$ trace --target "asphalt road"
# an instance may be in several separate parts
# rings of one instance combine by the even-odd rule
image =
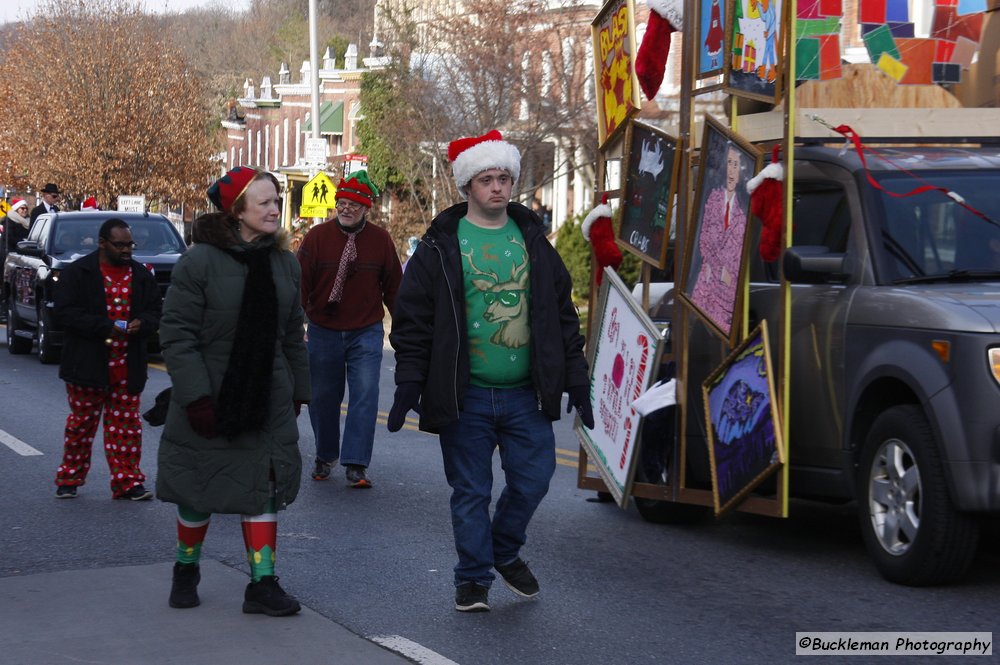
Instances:
[[[1000,528],[987,527],[979,557],[964,584],[919,590],[883,582],[868,561],[852,507],[793,502],[789,520],[740,514],[688,527],[659,526],[644,522],[635,510],[584,501],[594,493],[576,488],[576,443],[567,418],[556,424],[559,465],[549,494],[535,517],[524,554],[541,582],[540,597],[525,602],[497,583],[491,594],[492,612],[470,615],[454,611],[451,567],[455,564],[446,486],[436,439],[410,426],[391,436],[383,426],[392,395],[392,356],[388,352],[383,366],[380,422],[370,474],[375,488],[367,491],[346,488],[340,471],[328,481],[316,483],[307,476],[314,445],[306,414],[301,417],[304,480],[299,499],[279,517],[278,571],[283,585],[309,608],[362,637],[399,636],[441,656],[438,663],[480,664],[757,663],[795,660],[795,631],[992,631],[1000,614]],[[67,408],[56,366],[41,366],[34,356],[10,356],[0,347],[0,429],[43,453],[24,456],[0,444],[0,578],[61,571],[170,563],[175,546],[174,507],[157,501],[134,503],[110,500],[106,466],[97,454],[89,480],[75,501],[55,501],[53,481]],[[237,516],[216,516],[209,530],[203,556],[240,571],[247,570]],[[165,597],[131,597],[122,589],[122,617],[166,602]],[[160,428],[146,431],[143,469],[153,482]],[[169,381],[164,371],[153,369],[143,400],[144,408]],[[233,613],[239,614],[239,599],[233,598]]]

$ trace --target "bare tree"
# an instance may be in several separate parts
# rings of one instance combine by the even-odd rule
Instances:
[[[0,78],[8,89],[21,91],[6,96],[5,113],[0,114],[0,137],[18,137],[18,150],[2,156],[8,172],[26,172],[28,181],[36,188],[48,181],[59,182],[71,199],[94,195],[105,206],[122,194],[142,194],[151,200],[177,204],[203,203],[205,187],[212,172],[212,147],[209,135],[210,116],[204,104],[201,85],[178,49],[160,34],[155,21],[143,14],[140,3],[128,0],[44,0],[39,12],[21,27],[0,61]]]
[[[522,172],[518,196],[530,198],[551,176],[578,168],[574,160],[580,146],[593,144],[593,103],[587,92],[587,49],[591,8],[548,10],[542,0],[525,0],[515,3],[498,3],[487,0],[469,0],[456,13],[454,4],[438,12],[416,18],[414,12],[404,4],[391,3],[383,9],[385,40],[392,65],[382,72],[371,74],[362,88],[362,104],[366,114],[361,127],[361,150],[369,156],[369,170],[391,186],[395,207],[390,227],[398,241],[430,222],[434,212],[459,199],[445,156],[447,143],[457,137],[478,135],[497,127],[522,151]]]

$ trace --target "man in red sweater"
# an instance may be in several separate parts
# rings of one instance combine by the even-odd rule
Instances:
[[[394,245],[387,231],[367,221],[367,213],[379,192],[364,171],[358,171],[339,183],[335,197],[337,218],[310,229],[297,252],[302,269],[302,303],[308,319],[307,340],[310,362],[312,398],[308,408],[316,445],[313,480],[326,480],[338,459],[345,468],[348,485],[357,488],[372,487],[366,471],[371,459],[378,405],[380,372],[382,360],[384,304],[391,311],[402,274],[401,265]],[[342,442],[340,430],[340,413],[346,384],[350,395]]]

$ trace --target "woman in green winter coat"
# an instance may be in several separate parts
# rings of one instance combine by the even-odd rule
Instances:
[[[301,406],[311,398],[300,294],[300,268],[296,259],[279,240],[280,186],[271,174],[237,166],[211,186],[207,194],[221,212],[204,215],[194,222],[193,245],[177,263],[164,304],[160,330],[162,352],[172,381],[172,395],[158,456],[157,497],[178,506],[178,548],[169,605],[180,608],[198,606],[199,559],[211,513],[240,514],[251,574],[242,611],[282,617],[300,611],[299,602],[281,589],[274,574],[277,511],[296,499],[302,470],[296,419]]]

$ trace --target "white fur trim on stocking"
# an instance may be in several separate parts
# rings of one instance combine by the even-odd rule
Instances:
[[[584,237],[589,243],[590,239],[590,230],[595,221],[601,218],[610,218],[614,215],[609,204],[599,204],[584,218],[581,229]]]
[[[681,31],[683,28],[683,2],[680,0],[647,0],[647,5],[651,11],[655,12],[661,17],[667,20],[675,30]]]
[[[746,187],[747,192],[752,194],[765,179],[773,179],[779,181],[783,181],[783,165],[779,162],[772,162],[765,167],[755,176],[747,182]]]

